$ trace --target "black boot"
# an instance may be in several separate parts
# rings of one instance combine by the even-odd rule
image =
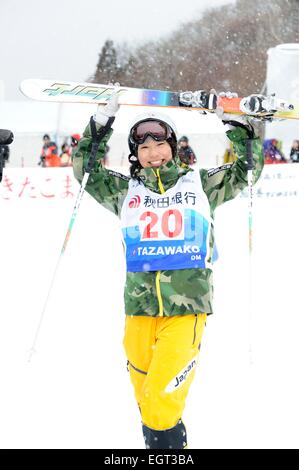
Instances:
[[[187,445],[187,439],[185,426],[180,419],[175,427],[165,430],[160,431],[152,429],[144,425],[142,426],[145,443],[147,449],[184,449]]]

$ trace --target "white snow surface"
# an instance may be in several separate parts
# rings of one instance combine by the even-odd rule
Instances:
[[[1,398],[0,403],[0,448],[84,448],[125,449],[144,448],[140,417],[126,367],[126,359],[122,344],[124,321],[123,288],[125,276],[125,265],[118,219],[85,193],[67,248],[60,265],[32,359],[28,362],[29,353],[72,212],[75,199],[64,194],[66,177],[72,174],[72,169],[23,169],[6,169],[0,195],[1,225],[0,233],[1,251],[0,278],[1,282],[0,353]],[[187,427],[189,448],[298,448],[299,392],[298,366],[299,348],[298,268],[298,198],[299,165],[272,165],[264,169],[262,181],[256,186],[253,206],[252,309],[249,308],[248,218],[247,197],[239,197],[216,210],[216,236],[219,258],[214,267],[214,315],[209,316],[203,338],[199,364],[186,404],[184,420]],[[76,195],[80,185],[73,181],[71,191]],[[252,324],[251,339],[249,333],[250,320]],[[30,182],[24,187],[26,176]]]

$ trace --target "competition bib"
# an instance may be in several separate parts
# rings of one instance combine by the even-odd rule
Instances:
[[[205,268],[208,251],[210,224],[210,206],[206,195],[203,190],[199,173],[192,170],[178,180],[177,184],[162,194],[158,194],[149,190],[140,181],[130,180],[128,193],[122,207],[121,216],[122,231],[126,252],[127,271],[135,272],[144,271],[170,270],[194,268]]]

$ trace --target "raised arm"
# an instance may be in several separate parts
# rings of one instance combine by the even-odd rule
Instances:
[[[237,196],[248,184],[247,173],[246,140],[252,139],[253,167],[253,182],[256,183],[260,176],[264,165],[264,159],[261,139],[256,136],[253,127],[249,124],[245,125],[237,121],[223,121],[227,128],[227,135],[233,145],[234,151],[237,156],[237,160],[233,163],[223,165],[219,167],[208,170],[200,170],[203,188],[208,197],[213,210],[221,204],[230,200]]]
[[[119,173],[106,169],[103,164],[107,144],[113,132],[111,127],[102,138],[99,145],[94,165],[90,173],[86,187],[86,191],[102,205],[115,214],[119,216],[123,200],[127,194],[129,178]],[[77,149],[73,157],[73,168],[76,179],[81,183],[88,162],[90,157],[93,142],[95,137],[94,133],[98,132],[106,126],[109,118],[115,114],[118,108],[117,100],[111,99],[108,105],[99,107],[95,116],[91,118],[91,121],[86,128],[80,141]]]

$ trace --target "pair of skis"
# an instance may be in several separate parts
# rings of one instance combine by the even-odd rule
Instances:
[[[290,103],[273,95],[267,97],[255,94],[242,98],[233,93],[222,93],[218,95],[202,91],[190,92],[181,92],[157,90],[150,90],[110,85],[33,79],[28,79],[21,82],[20,90],[26,97],[41,101],[65,103],[105,104],[115,92],[119,95],[119,104],[131,106],[150,106],[172,108],[185,108],[192,110],[213,112],[217,106],[222,108],[224,113],[239,115],[245,114],[271,120],[276,119],[299,119],[299,104]]]

